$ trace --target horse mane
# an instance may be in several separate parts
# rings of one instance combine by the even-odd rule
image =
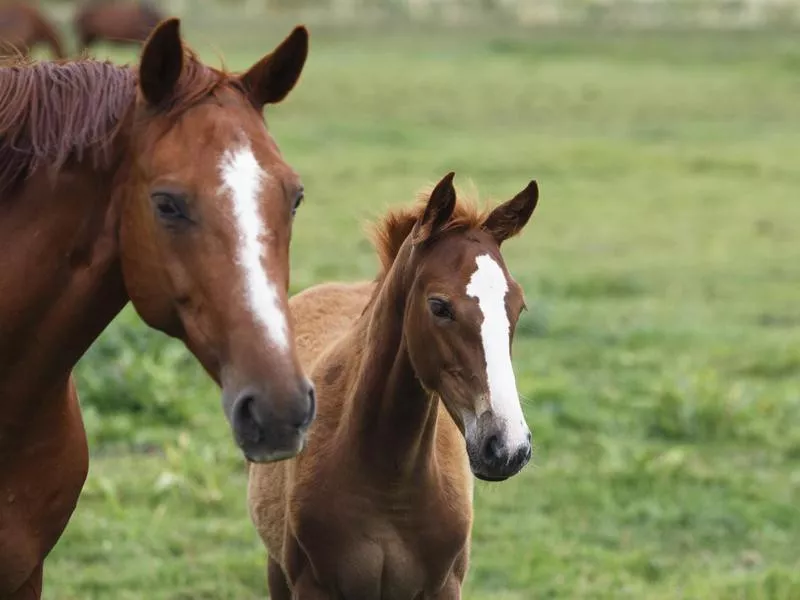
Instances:
[[[73,61],[36,62],[18,55],[0,62],[0,194],[43,165],[59,169],[71,158],[82,159],[88,156],[96,166],[107,165],[110,160],[110,148],[121,122],[136,99],[138,76],[136,68],[86,58]],[[230,74],[202,64],[191,50],[185,49],[184,67],[174,93],[167,103],[157,108],[157,114],[170,120],[225,85],[241,86]]]
[[[421,191],[418,195],[416,203],[410,206],[391,209],[383,218],[372,225],[370,233],[372,241],[380,260],[383,275],[388,271],[396,259],[401,247],[412,231],[417,222],[422,216],[433,188]],[[480,207],[476,198],[472,196],[462,197],[461,192],[457,190],[457,202],[452,216],[440,231],[441,233],[467,231],[481,228],[489,213],[488,209]]]

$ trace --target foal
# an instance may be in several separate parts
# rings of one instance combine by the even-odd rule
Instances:
[[[376,229],[376,246],[384,267],[375,283],[329,284],[313,287],[290,300],[300,360],[311,374],[318,393],[318,416],[310,431],[307,450],[289,462],[250,465],[249,500],[251,516],[269,552],[268,576],[271,599],[458,599],[468,563],[472,510],[472,476],[499,482],[519,472],[531,456],[530,434],[521,410],[510,357],[510,341],[524,303],[521,288],[511,279],[500,253],[500,244],[524,228],[539,199],[536,182],[486,215],[457,202],[450,173],[434,188],[426,204],[411,210],[391,212]]]

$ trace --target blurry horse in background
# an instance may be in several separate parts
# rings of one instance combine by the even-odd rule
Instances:
[[[425,203],[411,209],[390,212],[377,227],[376,244],[383,268],[375,283],[318,285],[290,299],[298,352],[318,391],[318,416],[310,430],[307,449],[289,462],[250,465],[249,511],[269,554],[268,574],[270,597],[275,600],[396,598],[457,600],[467,568],[472,520],[472,476],[499,482],[519,472],[531,457],[531,437],[522,412],[510,356],[511,339],[524,304],[522,291],[507,271],[499,246],[525,226],[538,202],[538,189],[535,181],[511,200],[486,213],[458,201],[450,173],[435,188]]]
[[[14,50],[23,54],[28,54],[33,47],[40,43],[49,46],[55,58],[60,59],[65,58],[61,39],[56,29],[36,7],[20,2],[14,2],[7,4],[0,4],[0,54],[8,53],[15,54]]]
[[[293,457],[304,445],[306,430],[314,415],[314,393],[296,355],[288,309],[289,247],[294,214],[304,195],[298,176],[284,160],[263,119],[263,106],[283,100],[298,80],[308,53],[308,34],[301,26],[242,75],[209,68],[182,44],[177,19],[162,22],[144,46],[138,69],[97,61],[20,63],[0,68],[0,439],[0,599],[33,599],[41,597],[43,561],[60,537],[76,505],[88,468],[87,442],[71,372],[77,361],[129,300],[146,324],[182,340],[222,389],[222,407],[243,454],[253,462]]]
[[[111,2],[88,3],[77,11],[74,22],[78,43],[81,50],[88,50],[91,45],[100,40],[119,45],[140,44],[145,41],[150,33],[165,17],[157,8],[148,2],[132,2],[122,0]]]

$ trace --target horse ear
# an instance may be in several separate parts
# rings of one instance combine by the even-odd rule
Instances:
[[[172,18],[161,22],[154,30],[146,42],[142,51],[139,70],[139,85],[143,95],[147,102],[153,105],[159,105],[171,96],[178,81],[183,67],[184,53],[180,35],[180,19]]]
[[[307,58],[309,37],[307,29],[302,26],[298,26],[291,33],[274,51],[263,58],[246,72],[241,79],[253,103],[258,107],[282,101],[296,84],[302,71]]]
[[[519,233],[529,220],[538,202],[539,192],[537,182],[534,180],[529,183],[527,187],[510,200],[496,207],[489,215],[481,227],[490,234],[499,245],[507,239]]]
[[[422,216],[416,224],[412,239],[415,244],[424,242],[435,236],[451,217],[456,205],[456,192],[452,182],[456,173],[450,172],[442,178],[432,191]]]

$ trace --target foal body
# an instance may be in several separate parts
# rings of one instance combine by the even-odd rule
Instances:
[[[434,190],[425,213],[385,219],[383,233],[384,273],[376,283],[319,285],[290,299],[300,359],[311,374],[318,392],[318,416],[309,434],[308,450],[283,464],[250,465],[249,497],[251,516],[269,552],[268,579],[272,599],[322,598],[410,600],[458,598],[468,565],[472,510],[472,470],[486,479],[504,479],[520,470],[530,455],[529,436],[520,428],[521,439],[514,439],[512,415],[474,404],[488,400],[470,371],[473,348],[468,314],[475,308],[468,303],[459,304],[454,289],[449,301],[460,308],[463,323],[427,318],[427,303],[417,304],[420,289],[430,290],[463,269],[474,270],[476,252],[499,245],[473,216],[474,225],[443,232],[455,206],[441,208],[437,225],[437,203],[448,202],[452,182],[446,178]],[[522,227],[532,211],[537,197],[531,192],[521,201],[515,198]],[[485,456],[487,445],[473,419],[496,440],[489,446],[501,456]],[[450,328],[439,339],[425,327]],[[508,296],[513,311],[518,299]]]
[[[306,451],[297,458],[296,465],[251,465],[250,494],[251,512],[269,551],[269,583],[271,598],[328,598],[367,599],[456,598],[467,567],[469,534],[472,520],[472,479],[461,433],[445,409],[420,386],[397,337],[403,324],[382,319],[370,327],[371,318],[361,316],[372,295],[372,283],[343,289],[335,285],[316,286],[290,299],[290,309],[295,316],[297,350],[318,389],[318,411]],[[391,314],[395,299],[384,293],[367,309],[373,315]],[[348,379],[360,370],[362,360],[373,363],[370,381],[355,385]],[[312,367],[316,340],[336,340]],[[318,307],[335,308],[319,319],[300,319]],[[341,291],[350,296],[342,303]]]

